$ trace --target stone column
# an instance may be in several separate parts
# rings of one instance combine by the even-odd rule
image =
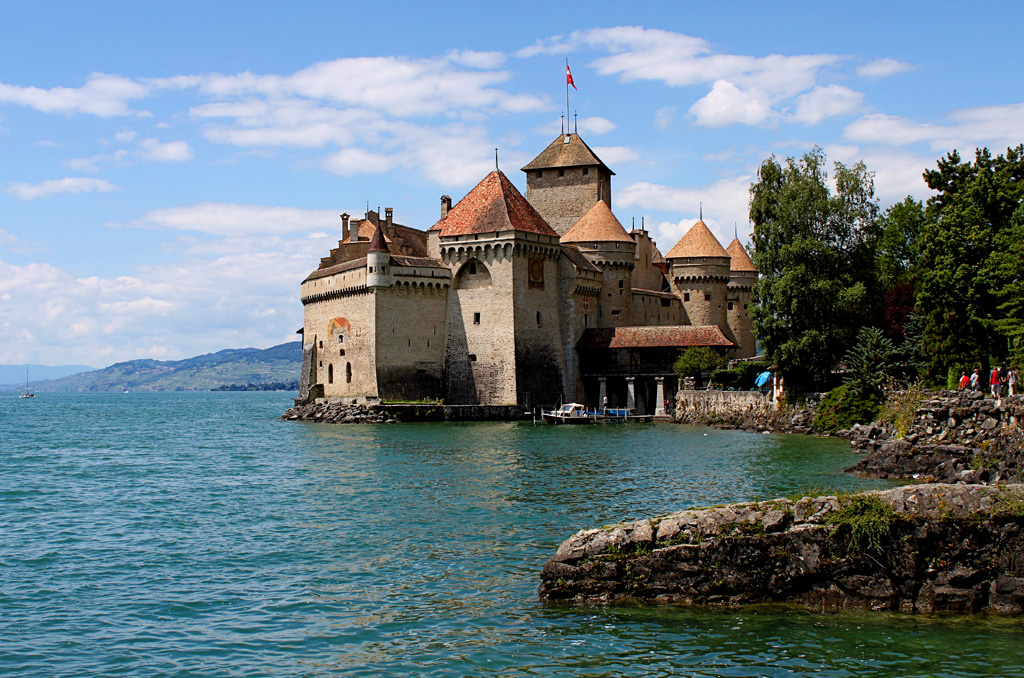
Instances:
[[[607,396],[607,377],[599,377],[599,385],[598,408],[604,408]]]
[[[654,412],[655,416],[664,416],[666,412],[664,405],[665,398],[664,397],[664,377],[656,377],[656,406]]]
[[[627,386],[627,395],[626,410],[632,410],[636,408],[635,387],[635,377],[630,376],[626,378]]]

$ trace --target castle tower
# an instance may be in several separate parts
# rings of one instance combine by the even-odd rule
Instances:
[[[602,270],[602,285],[598,302],[597,327],[612,327],[632,324],[632,276],[635,265],[636,243],[613,214],[607,203],[601,199],[561,236],[561,243],[576,245],[588,259]]]
[[[730,257],[703,221],[697,221],[665,256],[669,265],[670,280],[674,291],[682,300],[684,309],[690,324],[698,326],[718,325],[730,340],[736,341],[728,329],[727,314],[727,286],[730,279]]]
[[[389,272],[389,266],[391,258],[384,236],[381,224],[377,223],[367,251],[367,269],[366,284],[368,288],[390,287],[391,283],[391,276]]]
[[[532,161],[521,169],[527,174],[527,200],[559,235],[566,233],[589,209],[602,200],[611,208],[611,178],[614,174],[596,155],[578,135],[574,133],[560,135]]]
[[[726,250],[731,259],[730,274],[730,281],[727,287],[727,307],[728,323],[738,347],[734,357],[739,358],[753,357],[757,353],[748,306],[752,296],[752,290],[757,281],[758,274],[756,268],[739,240],[735,237]]]
[[[446,384],[446,402],[454,404],[554,404],[562,396],[564,365],[559,317],[558,265],[562,254],[558,236],[504,174],[496,169],[480,182],[431,229],[437,232],[441,260],[453,271],[453,284],[447,305]]]

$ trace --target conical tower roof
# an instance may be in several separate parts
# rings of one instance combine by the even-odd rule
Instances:
[[[490,173],[429,230],[440,231],[440,237],[516,230],[558,237],[556,233],[499,169]]]
[[[615,175],[596,155],[577,133],[567,134],[561,134],[543,151],[533,160],[521,169],[525,172],[533,170],[556,168],[595,166],[603,167],[609,174]]]
[[[614,215],[604,200],[598,202],[589,210],[567,231],[561,237],[561,242],[566,243],[597,242],[622,242],[635,243]]]
[[[684,257],[728,257],[728,254],[702,220],[698,220],[689,230],[670,250],[665,256],[668,259]]]
[[[368,252],[390,252],[381,226],[378,222],[368,247]]]
[[[756,272],[757,270],[745,249],[738,239],[735,237],[726,249],[727,254],[731,257],[731,271],[744,272]]]

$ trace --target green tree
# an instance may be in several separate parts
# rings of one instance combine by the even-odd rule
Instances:
[[[911,281],[911,276],[917,257],[917,245],[926,217],[922,203],[908,196],[902,202],[894,204],[883,213],[879,220],[879,238],[877,246],[877,266],[883,288],[888,291]]]
[[[890,376],[894,366],[895,350],[892,342],[885,336],[881,329],[874,327],[864,327],[859,331],[857,343],[846,355],[847,370],[847,383],[854,394],[881,403],[884,392],[884,386]]]
[[[1019,256],[1013,261],[1013,252],[1020,253],[1019,211],[1024,193],[1024,144],[995,157],[986,149],[977,150],[973,163],[964,162],[955,151],[938,161],[937,168],[924,173],[925,182],[937,193],[927,201],[927,219],[920,234],[916,301],[922,324],[922,340],[929,359],[928,372],[933,379],[942,378],[951,367],[963,365],[988,365],[990,358],[1002,360],[1009,352],[1013,338],[1021,336],[1024,311],[1021,307]]]
[[[713,349],[705,346],[688,348],[678,357],[674,364],[674,370],[682,378],[691,377],[699,381],[702,371],[716,370],[725,365],[725,359]]]
[[[818,147],[798,159],[788,157],[784,167],[773,157],[765,160],[759,168],[757,181],[751,186],[750,216],[753,223],[754,262],[761,276],[754,290],[751,312],[755,333],[770,362],[776,364],[791,386],[821,386],[837,361],[853,343],[857,332],[871,314],[879,314],[881,293],[874,256],[879,236],[877,202],[874,197],[873,175],[861,161],[852,167],[834,163],[835,194],[829,190],[825,153]]]

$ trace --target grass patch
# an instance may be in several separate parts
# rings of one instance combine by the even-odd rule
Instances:
[[[825,517],[825,524],[833,528],[834,533],[849,531],[850,547],[851,552],[866,552],[881,553],[883,542],[890,533],[895,523],[901,518],[892,507],[875,496],[861,495],[854,497],[839,510],[831,513]]]

